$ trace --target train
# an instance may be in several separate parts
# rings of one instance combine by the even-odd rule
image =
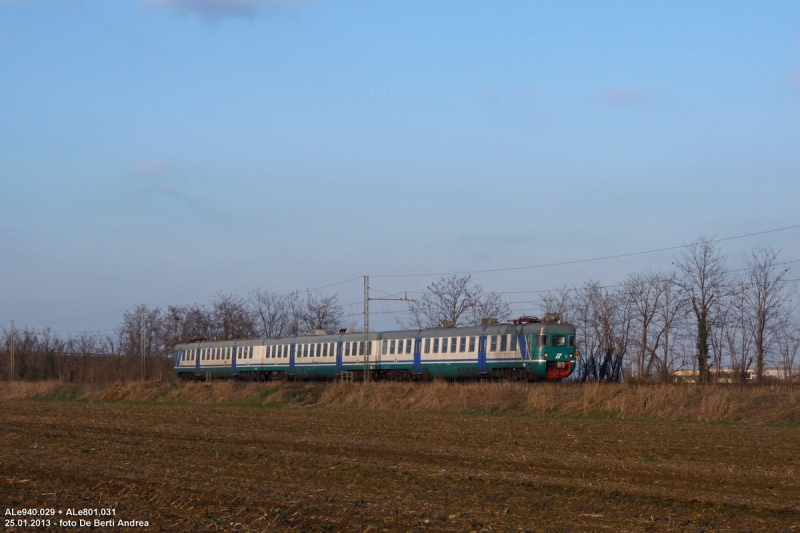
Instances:
[[[439,378],[455,380],[490,379],[498,380],[557,381],[568,377],[574,369],[579,355],[575,346],[575,326],[561,322],[560,316],[548,314],[542,319],[535,317],[521,317],[502,324],[494,320],[484,320],[480,326],[454,327],[450,324],[428,329],[362,333],[347,327],[332,335],[318,329],[297,337],[199,341],[175,345],[174,355],[174,373],[183,380],[204,380],[222,378],[259,381],[268,380],[363,380],[365,376],[372,380],[412,381]]]

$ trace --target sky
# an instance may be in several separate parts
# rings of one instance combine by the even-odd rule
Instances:
[[[336,295],[353,325],[361,326],[363,275],[370,275],[373,296],[417,294],[444,272],[469,272],[485,290],[502,292],[516,314],[537,313],[540,291],[594,280],[615,284],[631,272],[672,270],[679,250],[536,268],[502,269],[568,262],[680,246],[700,237],[726,239],[718,244],[735,267],[754,246],[779,248],[781,261],[800,260],[800,187],[800,6],[799,2],[607,1],[560,1],[121,0],[0,0],[0,327],[52,328],[55,332],[109,331],[136,305],[207,304],[219,293],[245,295],[254,289]],[[372,302],[372,329],[395,329],[407,303]]]

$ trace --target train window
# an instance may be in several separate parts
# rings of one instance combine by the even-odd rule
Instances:
[[[516,351],[517,347],[517,339],[516,335],[512,334],[511,336],[510,347],[510,351]]]
[[[430,353],[430,351],[431,339],[427,338],[425,340],[425,344],[424,353],[426,354]]]
[[[489,338],[491,339],[490,344],[490,351],[492,352],[496,352],[497,350],[497,336],[493,335]]]
[[[391,340],[389,344],[389,352],[392,356],[393,355],[395,354],[396,342],[395,340]]]
[[[229,348],[225,349],[225,360],[229,360],[231,357],[232,348]]]
[[[336,344],[334,343],[329,343],[329,356],[332,357],[335,355]]]
[[[466,350],[467,342],[467,338],[465,337],[461,337],[460,340],[459,352],[463,354]]]
[[[558,347],[562,347],[566,346],[566,337],[563,335],[556,335],[552,336],[553,346]]]
[[[397,354],[403,354],[404,352],[405,340],[398,340],[398,345]]]
[[[323,352],[322,356],[325,357],[329,356],[328,355],[328,345],[327,343],[323,345]]]
[[[502,335],[500,339],[501,343],[500,344],[500,351],[504,351],[503,352],[507,351],[507,335]]]
[[[536,338],[536,346],[549,346],[549,337],[550,336],[542,334],[544,335],[538,335]]]
[[[303,356],[304,358],[308,358],[309,356],[309,344],[304,344],[303,347]]]
[[[406,342],[406,348],[405,353],[407,354],[411,354],[412,352],[412,345],[413,341],[412,339],[408,339]]]
[[[575,337],[574,335],[570,335],[568,338],[568,346],[574,348],[575,346]]]
[[[447,353],[448,351],[448,338],[443,338],[442,341],[442,353]]]
[[[344,355],[346,356],[350,356],[350,347],[351,343],[349,342],[345,342],[344,345]]]
[[[439,353],[439,347],[440,339],[438,338],[434,338],[433,341],[433,353]]]
[[[380,352],[384,355],[386,355],[388,351],[388,341],[386,340],[384,340],[382,344],[382,352]]]
[[[469,337],[469,351],[470,353],[474,353],[475,351],[475,337]]]

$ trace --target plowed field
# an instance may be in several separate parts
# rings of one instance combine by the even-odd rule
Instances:
[[[592,419],[520,414],[469,414],[375,411],[321,408],[286,408],[16,400],[0,402],[0,478],[3,508],[115,509],[116,519],[149,521],[149,531],[545,531],[742,531],[765,532],[800,531],[800,431],[798,427]],[[46,528],[6,527],[7,531],[41,531]]]

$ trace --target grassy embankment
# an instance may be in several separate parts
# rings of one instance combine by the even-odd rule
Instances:
[[[779,386],[727,386],[604,384],[567,384],[457,383],[440,382],[416,384],[412,383],[238,383],[234,382],[192,383],[156,383],[122,382],[108,385],[74,384],[53,381],[6,383],[0,384],[0,401],[31,399],[40,400],[55,400],[261,406],[268,407],[359,409],[382,411],[467,412],[602,417],[630,419],[683,420],[707,422],[739,422],[761,424],[800,424],[800,388]]]

